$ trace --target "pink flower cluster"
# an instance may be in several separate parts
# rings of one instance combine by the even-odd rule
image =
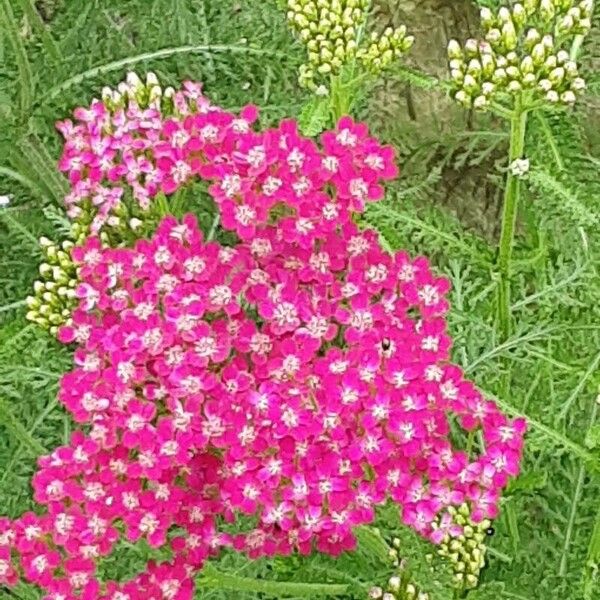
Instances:
[[[123,131],[109,142],[137,146],[152,166],[152,178],[97,163],[90,139],[107,131],[98,123],[110,115],[100,103],[81,113],[91,127],[77,126],[62,160],[73,181],[72,208],[77,206],[81,186],[141,186],[149,198],[158,188],[169,194],[195,175],[208,179],[225,228],[237,231],[241,242],[232,248],[204,240],[194,217],[164,219],[153,237],[130,248],[104,248],[94,236],[72,253],[80,268],[79,304],[71,326],[61,329],[61,340],[76,345],[74,369],[61,381],[60,399],[81,427],[68,444],[41,458],[33,483],[36,501],[45,507],[45,514],[0,521],[0,584],[13,584],[20,576],[46,590],[45,600],[191,600],[194,574],[210,556],[227,546],[255,557],[319,551],[334,555],[354,547],[353,528],[374,521],[376,508],[389,500],[399,504],[404,522],[437,544],[458,530],[447,508],[469,502],[474,520],[496,517],[500,491],[518,471],[526,423],[509,420],[449,363],[450,340],[445,327],[447,280],[434,276],[426,259],[384,252],[374,231],[361,231],[350,217],[382,194],[381,181],[396,176],[392,151],[368,136],[366,127],[345,119],[322,137],[322,147],[300,136],[293,121],[259,134],[250,128],[255,110],[247,108],[239,119],[198,101],[198,110],[149,128],[144,143]],[[99,568],[121,541],[140,541],[169,552],[168,562],[153,562],[130,582],[100,581]],[[451,444],[450,429],[482,430],[485,451],[474,457]]]
[[[342,119],[336,131],[326,132],[322,137],[323,151],[313,141],[299,135],[295,122],[283,121],[278,128],[259,133],[251,129],[258,116],[256,108],[248,105],[238,116],[211,104],[202,94],[200,85],[188,82],[175,96],[176,116],[166,117],[156,105],[142,110],[133,99],[120,110],[111,110],[102,102],[96,101],[88,108],[75,110],[76,124],[67,120],[57,125],[65,138],[64,151],[59,166],[68,176],[73,188],[66,199],[69,216],[75,219],[80,216],[83,202],[89,201],[96,211],[91,230],[95,234],[115,217],[115,210],[128,195],[144,210],[148,209],[157,193],[172,194],[193,179],[199,177],[214,182],[209,191],[220,208],[223,227],[236,231],[242,240],[248,240],[254,235],[257,225],[267,223],[271,210],[279,206],[285,208],[282,226],[293,231],[300,243],[309,243],[316,223],[328,223],[331,230],[348,218],[347,211],[363,211],[365,202],[382,199],[381,179],[393,179],[397,174],[392,147],[381,147],[377,140],[370,138],[365,125],[353,123],[349,118]]]

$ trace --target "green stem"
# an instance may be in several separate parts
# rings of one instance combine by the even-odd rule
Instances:
[[[200,587],[241,592],[260,593],[280,598],[285,597],[309,597],[322,596],[327,597],[344,595],[348,593],[350,585],[344,584],[301,583],[263,580],[240,576],[220,571],[208,563],[203,569],[202,576],[198,581]]]
[[[500,279],[498,291],[498,321],[502,342],[509,338],[511,329],[510,316],[510,304],[511,288],[510,284],[511,272],[511,262],[521,185],[520,178],[512,174],[510,167],[513,161],[522,157],[524,149],[527,120],[527,113],[523,108],[520,100],[517,100],[511,122],[509,161],[509,168],[507,173],[502,220],[502,225],[497,263]]]

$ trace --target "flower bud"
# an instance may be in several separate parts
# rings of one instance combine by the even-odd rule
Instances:
[[[578,75],[578,70],[577,63],[574,61],[569,60],[565,62],[563,66],[567,75],[571,78],[577,77]]]
[[[527,14],[529,15],[533,14],[538,10],[539,4],[539,0],[523,0],[524,7]]]
[[[560,98],[562,102],[568,105],[573,105],[576,101],[576,96],[574,92],[570,90],[564,91]]]
[[[522,4],[518,3],[513,6],[512,13],[512,18],[514,23],[520,28],[525,24],[527,18],[527,14]]]
[[[466,74],[464,80],[463,87],[466,91],[471,92],[475,91],[478,87],[478,85],[476,79],[470,74]]]
[[[520,77],[520,72],[518,68],[512,65],[506,68],[506,72],[507,76],[511,79],[519,79]]]
[[[487,81],[482,84],[482,91],[483,95],[487,97],[491,96],[494,92],[496,88],[495,84],[491,82]]]
[[[577,25],[580,32],[584,34],[587,34],[590,30],[592,26],[592,23],[590,18],[584,18],[579,21]]]
[[[480,10],[480,20],[483,26],[487,28],[492,26],[494,23],[494,16],[491,10],[487,7],[482,7]]]
[[[534,28],[530,28],[527,32],[525,39],[525,43],[528,47],[532,48],[533,46],[541,41],[542,37],[538,30]]]
[[[504,23],[510,22],[512,20],[511,17],[511,13],[510,11],[507,7],[503,6],[498,10],[498,16],[500,20]]]
[[[483,110],[489,103],[489,102],[485,95],[481,95],[476,97],[473,101],[473,107],[478,110]]]
[[[378,600],[382,598],[383,596],[383,592],[382,588],[378,587],[372,587],[369,591],[369,598],[373,600]]]
[[[581,91],[585,89],[586,87],[586,83],[584,79],[580,77],[576,77],[571,83],[571,89],[575,91]]]
[[[495,69],[496,64],[493,57],[490,55],[484,54],[481,58],[482,72],[485,78],[489,78],[491,77]]]
[[[546,100],[551,103],[558,103],[560,99],[560,97],[558,93],[554,90],[551,90],[547,92],[546,96]]]
[[[503,41],[503,35],[501,31],[497,28],[491,28],[487,33],[485,37],[486,41],[488,41],[492,46],[496,46],[500,41]]]
[[[509,50],[513,50],[517,47],[518,43],[517,33],[514,25],[512,21],[509,21],[503,24],[502,31],[502,41],[505,47]]]
[[[525,56],[525,57],[521,62],[520,69],[521,73],[525,74],[532,73],[534,72],[535,66],[533,60],[531,56]]]
[[[535,66],[540,66],[544,63],[546,56],[546,49],[542,43],[537,43],[533,48],[531,54],[532,60]]]
[[[556,67],[549,73],[548,79],[555,85],[559,85],[564,80],[565,74],[565,69],[562,67]]]
[[[539,14],[545,22],[549,22],[554,18],[555,14],[555,8],[553,4],[552,0],[540,0],[539,10]]]
[[[466,54],[470,57],[474,57],[478,55],[479,46],[477,40],[470,38],[465,43],[465,50]]]
[[[476,58],[470,60],[467,68],[467,72],[475,77],[479,76],[481,74],[482,70],[482,66],[478,59],[474,59]]]
[[[390,588],[393,592],[397,592],[400,591],[401,584],[401,580],[400,577],[396,576],[392,576],[389,580],[388,584]]]
[[[513,81],[510,81],[507,88],[509,92],[513,93],[517,93],[521,91],[522,90],[522,86],[520,82],[515,80],[511,80]]]
[[[574,18],[570,15],[565,15],[562,19],[558,25],[558,30],[563,33],[569,33],[573,30],[575,26],[575,22]]]
[[[541,41],[541,42],[544,46],[546,48],[549,50],[553,50],[554,48],[554,39],[552,35],[548,34],[544,35]]]

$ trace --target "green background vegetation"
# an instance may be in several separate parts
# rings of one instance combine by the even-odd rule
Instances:
[[[503,124],[485,116],[467,114],[449,104],[433,76],[444,74],[445,37],[467,37],[475,26],[475,5],[468,2],[404,2],[385,0],[376,3],[376,21],[382,25],[405,23],[418,40],[407,64],[387,75],[358,110],[377,135],[399,148],[402,178],[390,188],[386,202],[371,207],[365,219],[379,230],[388,247],[426,254],[453,283],[451,328],[455,341],[454,358],[487,394],[497,398],[505,411],[529,417],[530,427],[522,477],[511,485],[489,544],[492,552],[480,586],[469,598],[589,600],[600,597],[600,408],[596,400],[600,383],[600,281],[598,277],[600,209],[600,70],[600,10],[580,56],[589,96],[572,112],[536,114],[530,121],[526,153],[533,163],[520,214],[513,301],[516,324],[510,340],[499,344],[493,318],[496,282],[492,270],[508,139]],[[66,183],[55,168],[61,144],[53,123],[99,94],[102,85],[115,85],[128,69],[154,70],[165,84],[175,85],[184,78],[203,81],[209,97],[232,110],[250,102],[260,105],[263,125],[298,114],[306,98],[295,79],[303,53],[286,29],[284,13],[274,0],[0,0],[0,193],[13,196],[10,206],[0,212],[0,511],[13,517],[33,508],[29,483],[38,453],[66,441],[73,425],[56,400],[58,378],[70,366],[69,352],[25,321],[23,301],[35,278],[40,257],[37,239],[42,234],[58,241],[68,225],[60,209]],[[220,565],[242,576],[308,582],[352,582],[359,598],[365,586],[385,583],[387,567],[368,543],[357,554],[334,561],[325,557],[254,562],[226,555]],[[424,557],[432,548],[406,531],[398,531],[395,515],[383,514],[382,533],[402,536],[401,555],[407,557],[418,581],[431,582]],[[133,567],[147,555],[144,548],[123,547],[125,559],[106,564],[107,572],[123,574],[123,564]],[[23,586],[10,593],[0,588],[0,598],[37,599],[39,593]],[[231,598],[233,593],[200,588],[198,598]],[[431,590],[433,598],[451,598],[453,593],[442,585]],[[236,597],[261,598],[261,593],[239,592]]]

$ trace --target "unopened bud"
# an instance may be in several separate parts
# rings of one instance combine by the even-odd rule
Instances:
[[[522,4],[518,3],[513,6],[512,13],[512,18],[516,25],[521,27],[525,24],[527,17],[526,11]]]
[[[514,50],[517,46],[518,42],[516,30],[514,25],[512,21],[509,21],[503,24],[502,31],[502,40],[505,46],[509,50]]]
[[[482,7],[480,10],[480,20],[483,26],[486,27],[491,26],[494,22],[494,17],[492,11],[487,7]]]
[[[553,4],[552,0],[540,0],[539,11],[540,16],[547,22],[553,19],[555,14],[555,8]]]
[[[482,110],[483,109],[487,106],[489,102],[485,95],[481,95],[476,97],[473,101],[473,107],[478,110]]]
[[[574,92],[570,90],[564,91],[560,98],[562,102],[568,105],[573,105],[576,101],[576,96]]]
[[[396,576],[392,576],[389,580],[388,584],[391,590],[395,592],[399,592],[401,585],[401,581],[400,577]]]
[[[533,60],[531,56],[526,56],[522,61],[520,67],[520,69],[521,73],[525,74],[529,73],[533,73],[535,68]]]

